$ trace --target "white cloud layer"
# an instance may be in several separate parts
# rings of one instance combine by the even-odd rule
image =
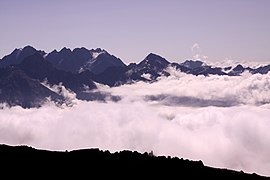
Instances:
[[[176,71],[172,68],[168,69],[171,75],[170,77],[161,77],[158,82],[150,84],[140,82],[130,85],[124,85],[120,87],[108,89],[114,95],[120,95],[126,98],[124,99],[136,100],[141,99],[146,96],[165,96],[165,98],[161,98],[161,102],[169,105],[171,104],[170,100],[173,101],[173,105],[186,105],[185,101],[181,99],[183,98],[189,99],[193,103],[189,105],[197,107],[201,105],[207,106],[219,104],[219,106],[225,107],[235,105],[259,105],[268,104],[270,101],[270,73],[265,75],[257,74],[253,75],[245,72],[242,76],[236,76],[234,77],[214,75],[209,77],[189,75]],[[180,98],[179,102],[176,102],[177,98]],[[209,103],[207,104],[201,104],[203,103]]]
[[[131,85],[124,85],[120,87],[112,88],[103,87],[102,90],[113,94],[122,96],[122,100],[116,103],[112,102],[103,103],[97,102],[76,101],[73,107],[58,108],[50,103],[38,109],[23,109],[19,107],[5,108],[0,112],[0,143],[13,144],[27,144],[39,148],[58,150],[99,147],[98,148],[116,151],[125,149],[136,150],[141,152],[153,150],[155,155],[168,155],[203,161],[207,165],[218,167],[223,167],[250,172],[254,172],[264,175],[270,175],[270,121],[269,117],[270,111],[270,74],[264,75],[254,75],[246,74],[240,77],[212,76],[207,77],[187,75],[170,69],[173,75],[167,78],[161,77],[159,81],[151,84],[141,82]]]

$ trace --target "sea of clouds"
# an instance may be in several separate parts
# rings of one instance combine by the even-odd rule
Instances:
[[[234,77],[224,76],[196,76],[184,74],[173,69],[168,69],[172,75],[168,77],[161,77],[155,82],[151,83],[139,82],[132,84],[111,88],[99,85],[98,91],[116,96],[120,96],[122,100],[115,102],[108,100],[107,102],[97,101],[88,102],[74,99],[74,95],[69,94],[73,107],[66,106],[58,107],[49,102],[40,108],[24,109],[20,107],[4,107],[0,112],[0,143],[14,145],[25,144],[40,148],[55,150],[66,150],[97,147],[104,150],[117,151],[126,149],[144,152],[153,150],[155,155],[168,155],[203,161],[205,165],[240,170],[247,172],[255,172],[262,175],[270,175],[270,73],[265,75],[245,73],[241,76]]]

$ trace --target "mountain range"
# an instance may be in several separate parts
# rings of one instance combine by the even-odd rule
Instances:
[[[167,68],[172,67],[184,73],[195,75],[217,75],[238,76],[247,71],[253,74],[259,73],[266,74],[270,71],[270,65],[262,66],[256,68],[246,67],[240,64],[236,66],[220,67],[213,67],[199,60],[187,60],[182,63],[171,62],[160,56],[152,53],[148,54],[140,63],[131,63],[127,65],[120,59],[103,49],[99,48],[95,49],[77,48],[73,50],[66,48],[48,53],[30,46],[27,46],[21,49],[16,49],[10,54],[0,59],[0,103],[5,103],[9,106],[13,106],[18,105],[24,108],[39,107],[45,102],[50,100],[58,104],[67,103],[67,99],[61,94],[61,88],[58,92],[49,87],[59,85],[75,93],[78,99],[87,100],[104,100],[106,95],[99,93],[94,93],[90,91],[97,88],[97,83],[103,84],[112,87],[139,81],[150,82],[154,82],[159,76],[169,76],[170,74]],[[112,97],[112,99],[117,100],[117,97]]]

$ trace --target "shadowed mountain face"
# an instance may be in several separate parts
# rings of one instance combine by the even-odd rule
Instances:
[[[111,55],[106,51],[99,48],[95,49],[89,50],[85,48],[77,48],[72,51],[70,49],[64,48],[59,52],[55,50],[44,57],[48,61],[55,67],[60,70],[66,71],[68,72],[77,73],[88,70],[96,74],[102,73],[105,70],[110,67],[124,67],[126,66],[120,59],[115,57],[116,56]]]
[[[171,66],[176,68],[176,69],[186,73],[189,74],[198,75],[202,75],[206,76],[211,75],[227,75],[224,71],[223,73],[223,69],[219,67],[215,67],[209,66],[206,64],[200,61],[196,60],[197,61],[190,60],[186,60],[185,62],[180,64],[174,63],[171,64]]]
[[[65,98],[61,95],[54,92],[43,85],[42,86],[42,82],[46,81],[50,86],[62,84],[66,88],[76,93],[77,98],[81,99],[88,98],[87,93],[85,93],[86,87],[88,91],[96,88],[95,84],[88,75],[89,74],[83,72],[78,74],[74,74],[70,72],[62,71],[55,68],[38,53],[36,53],[25,58],[20,64],[1,69],[0,84],[0,91],[1,93],[0,102],[6,103],[11,106],[17,105],[21,106],[25,108],[36,107],[40,107],[50,96],[50,100],[59,103],[65,102]],[[91,99],[95,100],[94,96]]]
[[[250,68],[248,69],[252,72],[251,73],[255,74],[258,73],[263,74],[267,74],[270,70],[270,65],[265,65],[267,66],[262,66],[256,69],[252,69]]]
[[[229,75],[234,76],[241,75],[241,73],[242,73],[246,70],[242,65],[238,64],[237,66],[232,69],[229,73]]]
[[[54,101],[58,103],[62,103],[64,100],[64,98],[44,86],[38,81],[33,79],[26,75],[23,71],[18,68],[14,67],[10,67],[5,69],[1,69],[0,74],[0,102],[2,103],[6,103],[11,106],[16,105],[18,105],[24,108],[37,107],[41,106],[47,98],[49,98],[53,101]]]
[[[165,70],[168,66],[170,63],[165,59],[158,55],[153,54],[151,53],[142,61],[138,64],[132,63],[130,65],[126,66],[111,67],[106,69],[105,71],[97,75],[93,75],[92,78],[94,81],[111,86],[116,86],[128,83],[139,81],[151,82],[162,75],[168,75],[168,74]]]
[[[124,67],[126,66],[120,59],[115,57],[116,56],[111,55],[107,52],[105,50],[97,49],[95,50],[91,50],[92,58],[92,60],[86,63],[80,70],[81,71],[89,70],[95,74],[99,74],[103,72],[107,69],[113,67]]]
[[[164,58],[158,55],[151,53],[146,57],[146,58],[137,65],[138,66],[133,68],[133,69],[137,74],[138,72],[141,76],[144,74],[148,74],[150,75],[150,79],[155,79],[160,76],[166,74],[164,70],[167,68],[170,63]]]
[[[167,67],[170,63],[164,58],[158,55],[151,53],[150,53],[144,60],[139,63],[137,67],[141,69],[143,69],[147,68],[148,70],[159,71],[163,70],[163,69],[167,68]]]
[[[34,55],[28,57],[24,59],[24,60],[18,67],[24,71],[28,76],[34,79],[37,79],[42,82],[42,81],[46,80],[51,85],[57,85],[61,83],[68,89],[72,90],[76,93],[78,93],[85,90],[85,86],[86,86],[90,89],[94,89],[97,87],[91,79],[91,77],[88,77],[86,73],[84,73],[74,74],[69,72],[58,70],[51,65],[51,64],[38,54],[34,54]]]
[[[203,66],[203,62],[196,60],[195,61],[191,60],[186,60],[186,61],[180,64],[181,65],[182,65],[190,69],[194,69],[199,68],[202,66]]]
[[[153,152],[140,154],[142,153],[128,151],[124,151],[112,153],[108,151],[102,151],[98,149],[86,149],[67,152],[56,152],[41,150],[36,150],[36,149],[24,146],[13,147],[4,145],[0,145],[1,168],[4,173],[11,168],[14,171],[19,172],[23,172],[24,175],[30,169],[33,171],[48,174],[53,173],[62,177],[66,175],[68,176],[73,175],[88,175],[101,177],[109,175],[111,177],[126,177],[131,175],[136,178],[149,176],[154,177],[166,176],[167,178],[174,177],[189,179],[189,178],[204,179],[268,179],[264,177],[255,174],[247,174],[241,171],[241,172],[224,169],[220,169],[204,166],[203,161],[193,161],[181,159],[176,157],[154,156]]]
[[[0,67],[8,67],[10,65],[20,64],[23,60],[23,59],[36,53],[40,54],[42,56],[46,53],[43,51],[39,51],[34,48],[30,46],[27,46],[22,49],[16,49],[10,54],[4,57],[0,62]]]

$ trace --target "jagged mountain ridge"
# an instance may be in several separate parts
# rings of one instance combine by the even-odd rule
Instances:
[[[50,85],[54,85],[62,83],[66,88],[71,90],[76,93],[83,91],[85,86],[86,86],[90,89],[94,89],[97,87],[94,83],[90,78],[86,77],[84,72],[76,74],[74,74],[70,72],[59,70],[52,66],[52,64],[44,59],[43,57],[36,53],[36,54],[30,56],[24,59],[22,63],[16,66],[18,67],[22,70],[30,77],[34,79],[36,79],[42,82],[42,81],[46,80]]]
[[[198,60],[187,60],[182,63],[173,63],[158,55],[151,53],[144,58],[140,63],[132,63],[127,66],[118,58],[99,48],[89,50],[85,48],[76,48],[72,50],[64,48],[58,52],[55,50],[49,53],[36,49],[30,46],[27,46],[21,49],[16,49],[10,54],[0,60],[0,64],[1,74],[0,79],[1,83],[0,91],[1,97],[0,102],[6,102],[10,105],[20,105],[23,107],[35,107],[40,106],[40,103],[50,96],[53,101],[62,102],[64,97],[60,95],[56,96],[55,92],[48,89],[45,91],[42,83],[45,79],[51,86],[62,84],[65,88],[74,92],[79,99],[90,100],[95,99],[93,94],[85,93],[96,88],[95,82],[107,85],[111,87],[139,81],[152,82],[161,76],[169,76],[170,74],[167,70],[168,66],[188,74],[197,75],[220,75],[237,76],[246,71],[254,74],[256,73],[265,74],[270,71],[270,65],[263,66],[256,68],[245,67],[240,64],[234,67],[232,66],[223,68],[210,66],[203,62]],[[30,87],[34,89],[28,92],[21,86],[16,86],[12,81],[24,81]],[[11,75],[6,72],[12,72],[21,74],[21,76],[14,76],[14,79],[6,78]],[[31,103],[25,103],[26,96],[33,97]],[[43,92],[41,96],[36,96],[39,91]],[[9,94],[6,87],[10,88]],[[37,103],[33,103],[36,99]]]
[[[66,48],[61,49],[59,52],[55,50],[45,56],[45,60],[49,61],[53,66],[60,70],[66,71],[74,73],[80,73],[80,72],[88,70],[96,74],[102,73],[105,70],[110,67],[122,67],[126,66],[120,59],[110,54],[106,51],[99,48],[89,50],[85,48],[76,48],[73,50]]]
[[[11,54],[7,55],[1,59],[0,60],[0,69],[2,66],[2,68],[10,66],[10,65],[19,64],[27,57],[32,55],[36,53],[38,53],[43,56],[46,54],[45,52],[40,50],[36,50],[36,49],[30,46],[26,46],[26,47],[18,49],[15,49]]]
[[[4,68],[12,65],[19,64],[26,58],[37,53],[44,57],[44,59],[51,63],[57,69],[65,71],[75,73],[79,73],[88,70],[96,74],[103,72],[106,69],[110,67],[118,66],[122,67],[126,66],[120,59],[110,54],[106,51],[100,48],[94,49],[89,50],[85,48],[75,48],[74,50],[64,47],[59,52],[55,50],[47,54],[43,51],[35,49],[35,47],[27,46],[21,49],[16,49],[10,54],[4,57],[0,62],[0,67]]]
[[[158,55],[151,53],[144,59],[137,64],[133,63],[128,66],[120,59],[113,55],[112,55],[105,50],[100,48],[94,49],[89,50],[83,47],[81,48],[76,48],[73,50],[65,47],[58,51],[55,50],[49,53],[45,53],[45,52],[41,50],[37,50],[31,46],[27,46],[21,49],[16,49],[10,54],[6,56],[0,60],[0,67],[4,68],[15,64],[20,64],[24,58],[37,53],[44,57],[44,59],[51,63],[56,69],[74,73],[74,74],[82,72],[87,70],[97,75],[101,74],[109,69],[125,69],[130,74],[136,73],[140,75],[149,73],[153,80],[161,74],[165,72],[164,70],[169,66],[175,67],[175,68],[184,72],[196,75],[207,75],[211,74],[222,75],[227,75],[231,76],[238,75],[245,71],[248,71],[252,73],[258,73],[265,74],[270,71],[270,65],[260,67],[256,68],[245,67],[239,63],[236,67],[227,67],[223,68],[210,66],[203,62],[199,60],[186,60],[185,62],[181,63],[170,62],[164,58]],[[115,67],[121,67],[119,68],[113,68]],[[133,72],[129,71],[132,70]]]

